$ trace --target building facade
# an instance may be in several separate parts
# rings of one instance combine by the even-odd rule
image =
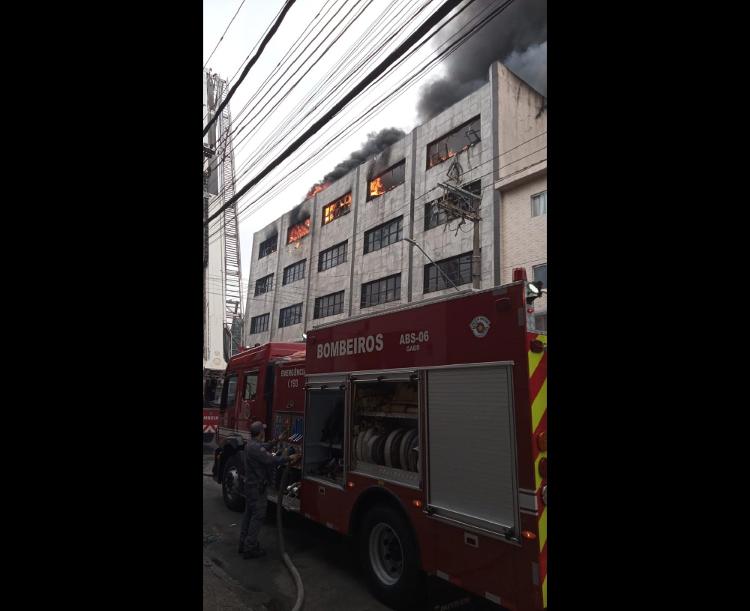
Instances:
[[[245,324],[245,345],[253,345],[270,341],[297,341],[313,326],[451,293],[472,286],[473,222],[456,211],[456,207],[477,212],[480,241],[479,270],[481,289],[512,281],[512,268],[526,267],[529,278],[546,276],[546,101],[499,62],[490,67],[490,82],[419,127],[374,158],[354,169],[254,235]],[[546,324],[546,305],[537,308],[539,326]]]

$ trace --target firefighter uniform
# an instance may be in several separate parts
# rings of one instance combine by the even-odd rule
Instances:
[[[272,472],[275,467],[288,462],[288,458],[284,456],[272,456],[269,452],[273,443],[262,443],[256,439],[251,438],[245,449],[245,488],[246,506],[241,526],[239,550],[247,557],[256,557],[265,553],[259,548],[258,537],[261,525],[266,513],[267,507],[266,487],[272,476]],[[259,421],[251,426],[251,432],[261,432],[263,426]]]

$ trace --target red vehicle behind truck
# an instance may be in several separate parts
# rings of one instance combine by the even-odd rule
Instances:
[[[229,508],[243,510],[241,452],[251,421],[262,420],[273,438],[283,435],[283,446],[292,445],[304,458],[290,472],[282,506],[356,540],[360,558],[373,591],[386,605],[405,606],[415,599],[423,574],[435,575],[510,610],[527,611],[546,608],[546,335],[530,329],[530,291],[525,279],[498,288],[466,293],[313,328],[304,344],[271,343],[241,352],[229,361],[223,389],[214,473]],[[275,501],[279,492],[272,483],[268,498]]]

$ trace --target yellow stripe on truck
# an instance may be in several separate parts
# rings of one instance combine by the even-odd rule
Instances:
[[[532,431],[536,431],[537,428],[547,408],[547,381],[545,377],[544,382],[532,403],[531,409],[532,413]]]

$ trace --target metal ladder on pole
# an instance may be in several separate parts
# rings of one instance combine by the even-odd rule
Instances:
[[[240,349],[242,341],[242,331],[241,327],[243,319],[241,268],[237,208],[236,203],[223,211],[224,270],[225,326],[230,336],[230,356]],[[216,141],[221,142],[218,153],[221,161],[221,188],[223,204],[235,195],[235,174],[231,127],[231,112],[228,104],[223,110],[218,120],[219,128]],[[225,98],[227,91],[227,82],[220,80],[218,84],[218,106]]]

